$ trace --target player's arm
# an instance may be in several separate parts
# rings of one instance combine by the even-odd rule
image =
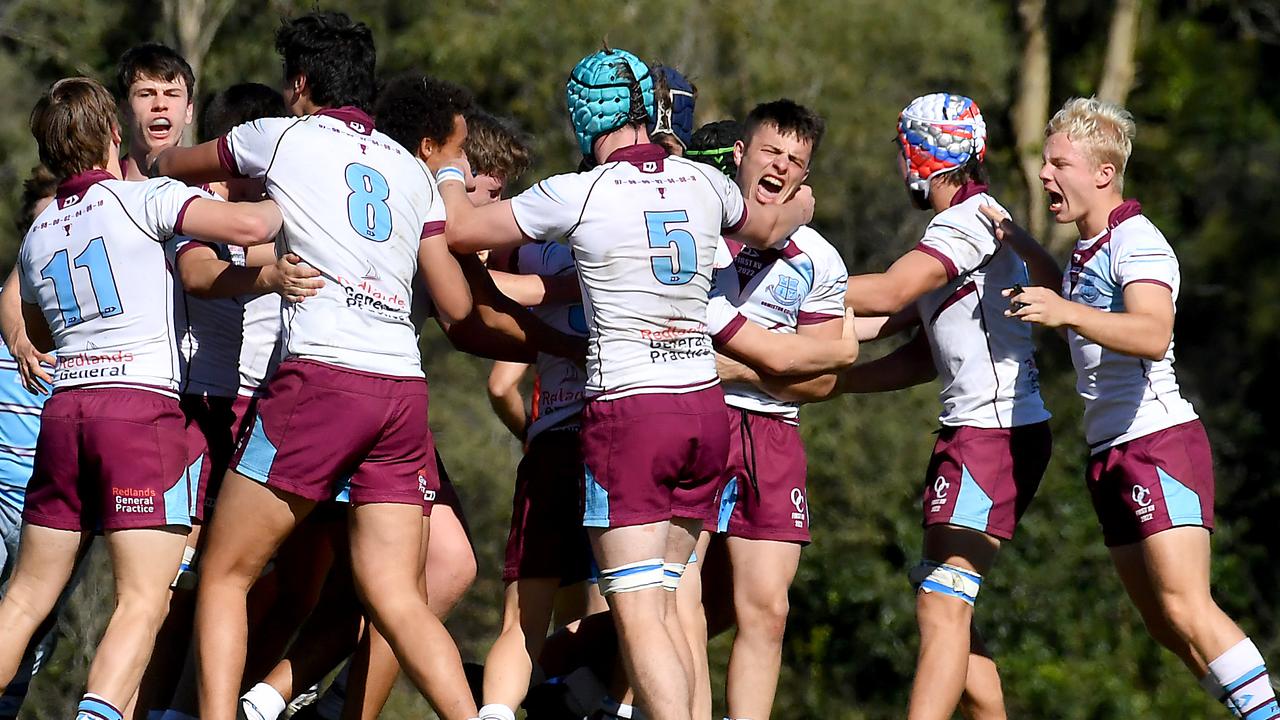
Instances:
[[[902,310],[926,293],[944,286],[950,279],[948,271],[941,261],[927,253],[917,249],[907,253],[896,261],[884,272],[849,276],[845,305],[850,308],[859,316],[892,315]]]
[[[458,253],[472,253],[490,249],[498,249],[516,246],[528,241],[516,221],[511,201],[507,199],[477,207],[473,205],[466,192],[466,177],[470,169],[465,156],[448,162],[436,171],[437,187],[445,206],[447,220],[446,235],[449,248]]]
[[[243,246],[259,245],[273,242],[281,227],[282,217],[277,205],[269,200],[254,202],[225,202],[204,198],[195,198],[186,204],[175,227],[176,233],[211,242]]]
[[[1068,328],[1109,350],[1151,361],[1163,359],[1172,341],[1175,313],[1172,292],[1164,283],[1138,280],[1123,286],[1124,312],[1108,312],[1063,298],[1054,290],[1042,287],[1025,288],[1022,293],[1010,297],[1012,305],[1006,315],[1053,328]]]
[[[917,326],[921,323],[917,307],[913,304],[892,315],[885,316],[857,317],[855,321],[855,332],[860,342],[874,341],[888,338]]]
[[[457,259],[449,250],[444,233],[436,233],[421,239],[419,249],[419,267],[439,316],[444,323],[455,323],[468,317],[473,311],[473,298],[467,280]]]
[[[765,205],[760,203],[753,197],[743,197],[745,220],[740,227],[727,230],[725,235],[740,242],[759,248],[770,247],[784,240],[813,218],[814,200],[811,188],[806,185],[801,185],[790,199],[783,203]]]
[[[546,276],[534,274],[519,274],[493,270],[489,270],[498,291],[520,304],[529,307],[558,302],[577,302],[581,300],[581,289],[575,274],[571,273],[553,276]]]
[[[495,413],[507,428],[520,440],[524,440],[528,421],[523,397],[519,386],[529,365],[524,363],[495,362],[488,379],[487,390],[490,404]]]
[[[164,149],[154,158],[149,158],[146,166],[148,175],[152,177],[167,176],[184,182],[191,185],[231,180],[237,177],[226,165],[219,153],[219,144],[225,141],[219,139],[206,142],[190,147],[175,146]]]
[[[1022,259],[1027,266],[1030,281],[1034,285],[1049,288],[1059,288],[1062,280],[1062,269],[1054,258],[1032,235],[1012,221],[1009,216],[996,206],[984,205],[979,210],[993,224],[993,232],[997,240],[1010,246]]]
[[[845,369],[840,373],[834,389],[834,394],[885,392],[907,388],[933,380],[938,375],[927,338],[923,332],[918,332],[911,340],[885,356],[864,364]]]
[[[0,294],[0,332],[6,345],[17,364],[24,386],[32,393],[47,392],[47,388],[53,381],[47,368],[54,363],[54,357],[38,350],[28,335],[24,306],[19,285],[18,269],[15,264]],[[41,313],[41,323],[48,334],[48,326]],[[52,348],[52,339],[49,338],[46,350]]]
[[[21,307],[24,330],[23,335],[26,340],[19,343],[22,354],[13,353],[25,388],[32,394],[48,394],[53,379],[47,368],[52,368],[57,360],[47,352],[54,348],[52,334],[45,317],[39,306],[23,301]]]
[[[853,315],[847,311],[841,325],[841,336],[834,339],[807,335],[774,333],[739,316],[712,338],[720,352],[761,372],[778,376],[810,375],[838,370],[852,364],[857,359],[858,343],[853,330]]]
[[[838,376],[834,372],[795,376],[778,376],[758,372],[750,367],[719,355],[717,359],[717,369],[722,381],[750,383],[776,399],[787,402],[815,402],[830,397]],[[840,340],[844,323],[839,319],[834,318],[820,323],[801,325],[797,328],[797,334],[822,339]]]
[[[299,302],[307,297],[314,296],[323,283],[318,270],[304,264],[298,256],[289,254],[267,265],[241,267],[220,258],[212,247],[199,243],[188,243],[178,250],[177,260],[180,277],[186,293],[203,298],[226,298],[277,293],[290,302]]]
[[[475,300],[473,312],[460,322],[450,323],[441,321],[442,327],[456,349],[486,358],[519,362],[532,362],[538,351],[582,362],[586,352],[586,340],[558,331],[542,322],[526,308],[498,292],[488,272],[475,254],[457,255],[457,259]]]

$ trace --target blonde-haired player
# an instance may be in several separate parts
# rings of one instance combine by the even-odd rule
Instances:
[[[1075,223],[1081,233],[1062,282],[1062,295],[1050,288],[1032,287],[1011,296],[1010,316],[1065,331],[1078,375],[1077,389],[1085,401],[1085,430],[1090,452],[1086,479],[1107,545],[1121,579],[1153,638],[1172,651],[1200,678],[1203,687],[1242,719],[1264,720],[1280,717],[1263,658],[1254,644],[1214,602],[1209,586],[1214,483],[1210,445],[1193,407],[1181,394],[1173,367],[1173,329],[1180,274],[1176,256],[1163,234],[1143,215],[1138,201],[1123,198],[1123,178],[1137,128],[1131,114],[1120,106],[1091,98],[1069,100],[1047,125],[1041,180],[1050,200],[1049,209],[1059,223]],[[1008,223],[1000,233],[1018,246],[1029,240]]]

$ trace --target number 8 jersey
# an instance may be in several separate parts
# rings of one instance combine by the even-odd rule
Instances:
[[[174,323],[174,277],[162,243],[181,233],[182,216],[190,201],[207,195],[199,190],[166,178],[126,183],[101,170],[92,170],[66,179],[58,188],[54,201],[34,220],[19,254],[21,300],[39,306],[50,328],[58,356],[54,380],[55,390],[88,385],[141,388],[175,396],[181,372]]]
[[[513,199],[512,211],[523,233],[535,241],[566,237],[573,251],[579,274],[589,331],[586,396],[606,400],[646,393],[688,393],[718,384],[711,338],[707,329],[707,304],[716,251],[722,233],[733,234],[746,222],[747,213],[739,188],[713,168],[668,155],[659,145],[645,144],[618,149],[606,161],[589,172],[559,175],[543,180]]]
[[[266,118],[236,127],[219,141],[219,155],[225,169],[239,176],[264,178],[268,196],[277,202],[283,215],[281,246],[321,272],[325,284],[314,297],[284,307],[283,330],[286,357],[300,357],[356,370],[403,377],[422,377],[416,331],[410,319],[411,281],[416,270],[420,240],[444,232],[444,208],[425,165],[389,137],[376,131],[367,113],[346,106],[299,118]]]

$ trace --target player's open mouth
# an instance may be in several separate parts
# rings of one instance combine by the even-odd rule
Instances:
[[[783,180],[773,176],[767,175],[761,178],[757,186],[757,199],[762,203],[771,203],[780,201],[780,197],[784,186]]]
[[[154,138],[163,140],[169,137],[172,127],[171,122],[166,118],[157,118],[150,123],[147,127],[148,134]]]
[[[1064,199],[1063,195],[1051,190],[1046,190],[1049,197],[1049,206],[1048,208],[1051,213],[1056,213],[1063,209]]]

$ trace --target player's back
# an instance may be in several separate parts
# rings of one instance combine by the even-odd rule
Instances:
[[[162,243],[179,232],[185,206],[202,193],[165,177],[136,183],[117,180],[104,171],[92,171],[75,176],[61,184],[54,202],[34,221],[20,252],[22,300],[39,305],[50,328],[59,357],[53,381],[56,390],[85,385],[139,386],[171,393],[176,390],[181,371],[174,325],[174,280]]]
[[[304,118],[267,118],[233,128],[222,147],[224,161],[241,174],[265,178],[268,195],[279,204],[283,218],[282,246],[321,272],[326,285],[315,296],[286,308],[284,332],[287,356],[311,359],[353,369],[398,376],[422,376],[414,327],[409,317],[412,282],[422,236],[443,231],[444,210],[425,166],[391,139],[375,130],[371,118],[356,108],[329,109]]]
[[[5,504],[16,513],[22,510],[26,486],[31,475],[40,423],[41,410],[48,396],[43,394],[32,394],[25,389],[15,361],[7,347],[0,343],[0,504]]]
[[[574,418],[580,414],[585,402],[584,376],[580,366],[572,360],[539,352],[535,364],[537,379],[534,406],[534,418],[526,432],[526,440],[531,440],[542,432]],[[559,242],[522,245],[513,255],[513,270],[518,273],[540,275],[546,277],[567,275],[575,272],[574,259],[568,247]],[[531,312],[546,324],[561,332],[581,337],[587,335],[587,325],[584,306],[577,302],[545,303],[531,308]]]
[[[667,155],[658,145],[637,145],[614,152],[608,162],[587,173],[559,176],[543,181],[516,201],[517,221],[537,223],[536,233],[543,229],[535,203],[558,207],[555,212],[572,218],[567,234],[578,269],[590,332],[587,395],[611,398],[646,392],[692,392],[718,383],[706,312],[714,259],[722,230],[745,219],[741,197],[727,179],[710,168]]]

